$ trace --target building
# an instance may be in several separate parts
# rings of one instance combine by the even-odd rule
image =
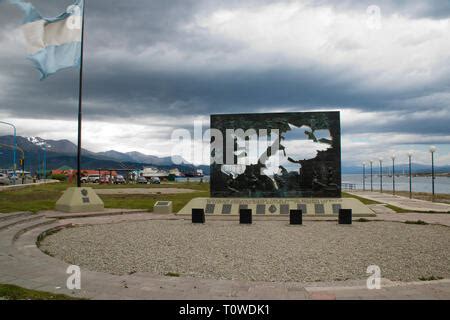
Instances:
[[[178,168],[174,168],[169,170],[169,174],[174,176],[176,177],[180,177],[184,175],[179,171],[179,169]]]
[[[142,176],[148,179],[155,177],[157,177],[161,179],[167,179],[169,175],[169,172],[164,170],[159,170],[161,169],[150,167],[148,167],[143,169]]]

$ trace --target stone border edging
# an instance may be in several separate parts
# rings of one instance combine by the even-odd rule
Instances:
[[[426,298],[421,292],[433,292],[432,288],[444,286],[444,298],[450,298],[450,279],[446,279],[434,281],[408,282],[394,282],[384,279],[382,290],[367,290],[363,285],[356,285],[361,280],[351,280],[347,282],[340,282],[336,285],[328,283],[274,283],[190,278],[186,277],[172,278],[146,274],[138,274],[118,276],[82,269],[83,279],[82,291],[72,292],[62,287],[67,276],[65,272],[68,264],[41,251],[38,246],[39,242],[51,233],[70,227],[90,225],[89,218],[78,218],[63,224],[59,220],[35,224],[31,228],[9,231],[14,234],[13,255],[21,267],[13,268],[16,276],[10,276],[10,282],[26,287],[58,293],[64,293],[78,297],[85,297],[99,299],[210,299],[316,299],[320,293],[329,293],[336,298],[356,298],[361,297],[369,299],[380,297],[384,294],[384,298],[390,298],[391,291],[416,290],[419,297]],[[125,222],[122,220],[115,222],[116,217],[107,218],[101,217],[108,223]],[[174,218],[157,215],[149,219],[165,219],[171,220]],[[0,279],[7,279],[7,277],[0,268]],[[106,222],[95,220],[95,224],[102,224]],[[55,282],[59,284],[62,289],[56,289]],[[34,270],[31,266],[40,266],[38,270]],[[0,266],[4,258],[0,255]],[[400,298],[409,298],[406,296],[396,296]]]

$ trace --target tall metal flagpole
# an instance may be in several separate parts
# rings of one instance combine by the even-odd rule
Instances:
[[[84,0],[83,5],[82,21],[81,40],[81,46],[80,65],[79,88],[79,96],[78,119],[78,132],[77,155],[77,187],[81,187],[81,142],[82,120],[82,92],[83,86],[82,88],[83,80],[83,62],[84,40],[84,28],[85,12],[86,0]]]

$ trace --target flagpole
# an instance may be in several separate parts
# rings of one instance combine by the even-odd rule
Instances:
[[[83,5],[82,21],[81,40],[81,47],[80,64],[79,87],[79,95],[78,118],[78,132],[77,155],[77,187],[81,187],[81,142],[82,138],[81,134],[82,128],[82,107],[83,75],[83,62],[84,40],[84,28],[85,12],[86,0],[84,0]]]

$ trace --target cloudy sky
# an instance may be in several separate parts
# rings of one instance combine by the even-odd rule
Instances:
[[[88,0],[86,10],[84,100],[84,147],[93,151],[136,151],[162,156],[171,154],[170,134],[177,128],[192,129],[194,120],[202,120],[208,128],[210,113],[334,110],[341,110],[343,157],[344,164],[359,164],[370,159],[387,158],[394,152],[401,163],[407,162],[406,152],[413,149],[415,162],[429,163],[429,145],[437,145],[437,164],[450,164],[450,2],[445,0],[361,1],[302,0],[297,1],[215,0]],[[76,69],[64,70],[43,81],[39,81],[38,73],[26,58],[23,36],[19,28],[22,14],[13,6],[4,2],[0,4],[0,120],[11,121],[17,125],[19,135],[76,141],[78,74]],[[46,16],[56,16],[73,2],[69,0],[30,0]],[[0,134],[9,134],[8,127],[0,127]]]

